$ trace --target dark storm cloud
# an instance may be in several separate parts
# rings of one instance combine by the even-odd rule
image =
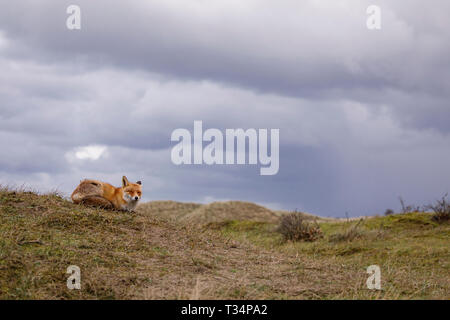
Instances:
[[[365,9],[370,2],[323,6],[313,0],[301,3],[294,1],[283,1],[275,7],[268,1],[248,2],[244,4],[217,2],[206,3],[194,1],[189,2],[182,8],[172,1],[133,1],[113,6],[107,1],[79,1],[83,16],[82,31],[70,33],[65,26],[65,9],[71,2],[38,1],[34,2],[19,2],[13,6],[7,6],[1,13],[3,27],[11,36],[22,40],[34,49],[44,50],[43,55],[65,59],[91,57],[96,64],[102,60],[127,68],[137,68],[188,79],[206,79],[235,83],[259,90],[301,96],[327,93],[332,90],[366,87],[378,89],[394,87],[404,90],[441,90],[448,85],[449,76],[441,67],[449,65],[448,45],[449,35],[441,13],[450,5],[443,1],[431,8],[426,21],[416,14],[423,2],[415,1],[380,2],[386,12],[382,23],[387,32],[369,33],[365,27]],[[431,78],[432,73],[440,76]]]
[[[450,5],[443,0],[423,13],[421,1],[382,1],[378,3],[383,9],[383,29],[379,32],[369,32],[365,27],[365,10],[371,2],[327,4],[315,1],[300,2],[283,0],[278,6],[265,1],[237,3],[190,1],[181,8],[174,1],[131,1],[113,6],[107,1],[78,1],[82,11],[82,30],[70,33],[65,26],[65,10],[71,2],[36,1],[19,1],[1,11],[1,26],[10,38],[20,42],[33,55],[26,58],[34,59],[83,62],[93,68],[110,64],[126,69],[146,70],[182,79],[211,80],[259,91],[313,99],[350,99],[366,102],[388,95],[393,91],[402,96],[400,101],[393,99],[386,100],[400,121],[409,124],[403,115],[407,104],[410,123],[446,131],[449,127],[441,124],[449,115],[439,106],[449,100],[450,74],[450,33],[444,12],[450,11]],[[41,89],[40,94],[64,95],[64,91],[46,93]],[[417,100],[426,100],[427,104],[418,104]]]
[[[70,31],[65,28],[66,10],[71,1],[4,1],[0,14],[0,146],[5,153],[0,160],[0,183],[13,181],[50,189],[56,185],[67,193],[83,177],[104,179],[118,185],[122,173],[143,180],[147,199],[171,199],[189,201],[208,201],[216,199],[242,199],[290,209],[296,208],[328,215],[342,215],[348,210],[353,215],[379,212],[395,204],[400,193],[408,200],[422,202],[449,190],[450,173],[446,168],[449,160],[450,28],[447,17],[449,2],[438,1],[424,11],[422,1],[376,1],[382,7],[382,31],[370,31],[365,28],[366,7],[373,2],[274,1],[186,1],[182,7],[178,1],[131,1],[114,4],[108,1],[76,1],[82,11],[82,31]],[[174,166],[170,160],[170,134],[176,127],[192,130],[193,120],[203,120],[205,128],[280,128],[280,170],[277,176],[262,177],[255,166]],[[77,159],[76,151],[90,145],[106,146],[106,151],[97,159]]]

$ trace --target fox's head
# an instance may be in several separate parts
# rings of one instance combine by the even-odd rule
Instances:
[[[135,183],[130,183],[125,175],[124,177],[123,175],[122,182],[122,187],[124,192],[123,195],[124,200],[129,203],[130,202],[136,202],[140,200],[142,195],[142,185],[141,181],[139,181]]]

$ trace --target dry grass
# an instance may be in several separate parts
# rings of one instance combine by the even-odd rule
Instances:
[[[213,299],[257,299],[310,298],[338,290],[338,285],[334,288],[324,287],[309,277],[299,278],[296,270],[302,266],[309,268],[326,268],[320,262],[310,261],[259,248],[251,244],[232,241],[217,231],[188,224],[177,224],[140,211],[136,214],[99,210],[75,205],[56,195],[37,195],[33,193],[2,190],[0,196],[0,299],[186,299],[190,298]],[[70,264],[81,267],[82,289],[70,291],[66,286],[66,269]]]
[[[151,210],[139,210],[136,214],[92,209],[72,204],[56,194],[45,195],[2,189],[0,193],[0,299],[281,299],[392,298],[449,298],[449,276],[448,251],[449,229],[447,224],[438,225],[427,216],[396,215],[364,221],[366,231],[384,229],[386,234],[381,240],[361,238],[349,242],[331,243],[327,237],[343,228],[341,223],[321,223],[326,237],[313,243],[282,243],[272,223],[253,221],[214,222],[206,226],[155,216]],[[365,288],[366,266],[379,263],[382,271],[382,291],[372,291]],[[70,264],[81,267],[81,290],[69,290],[66,286],[66,269]]]
[[[264,207],[249,202],[237,201],[215,202],[203,205],[192,203],[183,203],[171,201],[153,201],[141,205],[138,209],[142,212],[146,212],[166,218],[170,217],[185,223],[204,224],[215,222],[221,222],[231,220],[245,220],[267,222],[278,222],[279,216],[272,211]]]
[[[172,201],[153,201],[145,203],[139,205],[139,211],[147,213],[153,216],[163,217],[165,219],[172,219],[177,220],[192,212],[202,206],[201,204],[193,203],[187,203]]]
[[[364,234],[364,232],[360,225],[363,220],[361,219],[355,224],[350,224],[345,230],[337,232],[333,234],[331,234],[329,238],[331,242],[335,242],[352,241],[356,239],[362,238]]]
[[[450,238],[450,225],[433,222],[433,215],[428,213],[407,213],[346,222],[320,222],[324,237],[313,242],[284,242],[281,235],[277,232],[274,224],[235,221],[213,226],[231,239],[253,244],[259,247],[290,256],[294,255],[304,261],[313,261],[329,267],[314,269],[303,269],[298,272],[320,278],[316,280],[325,288],[328,284],[326,278],[329,277],[329,281],[337,281],[332,274],[335,267],[340,266],[341,276],[349,279],[346,284],[339,282],[341,292],[330,292],[315,298],[330,299],[445,299],[450,299],[450,250],[448,245]],[[382,274],[382,290],[377,292],[365,289],[366,267],[374,264],[380,266]]]

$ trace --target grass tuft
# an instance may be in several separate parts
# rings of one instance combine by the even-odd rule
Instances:
[[[281,217],[278,229],[277,230],[283,237],[284,241],[314,241],[322,237],[322,231],[318,225],[306,220],[302,214],[297,212],[292,213],[288,214]]]
[[[329,240],[332,242],[340,242],[347,241],[347,242],[362,238],[363,236],[363,230],[360,226],[360,225],[363,220],[362,219],[357,222],[357,224],[353,224],[348,227],[343,231],[335,233],[331,235],[330,234]]]

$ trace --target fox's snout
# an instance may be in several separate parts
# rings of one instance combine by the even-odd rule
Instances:
[[[128,196],[130,200],[138,201],[140,198],[138,195],[133,195],[132,194],[128,195]]]
[[[124,196],[125,200],[132,201],[136,201],[140,200],[140,196],[136,194],[125,193]]]

